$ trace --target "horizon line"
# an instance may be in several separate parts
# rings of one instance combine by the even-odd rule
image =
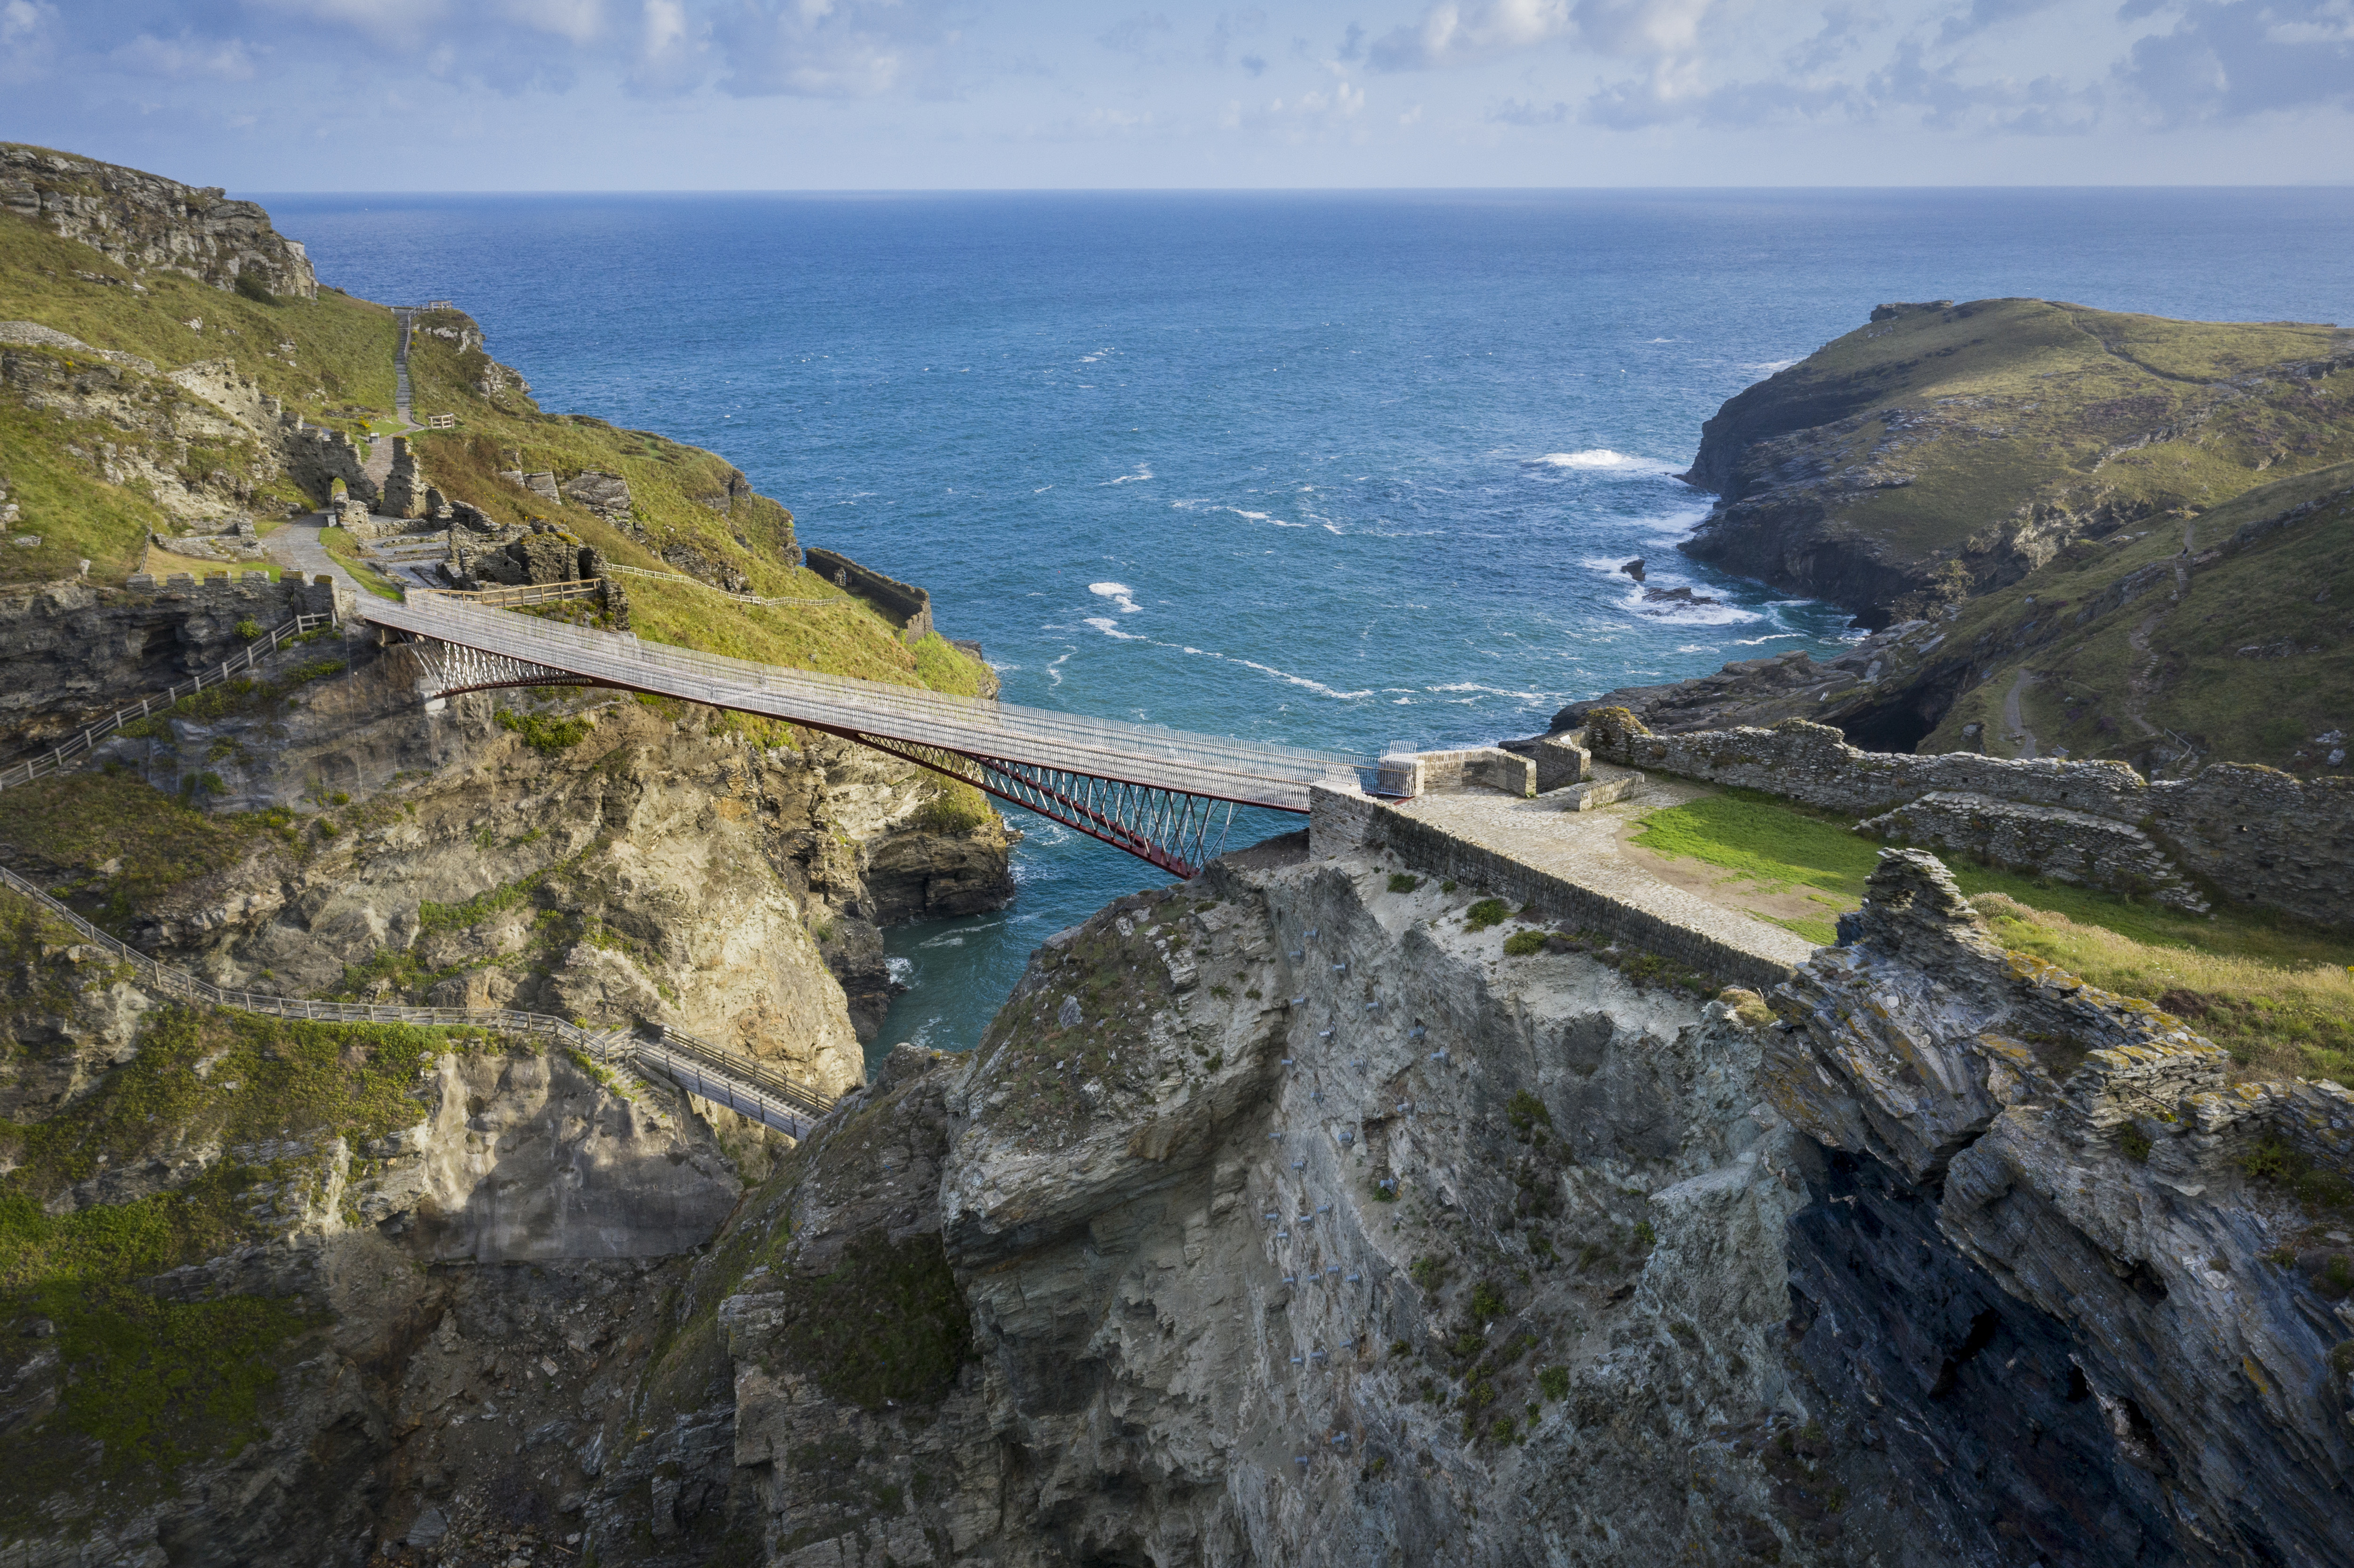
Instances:
[[[249,187],[258,195],[279,196],[1461,196],[1500,195],[1953,193],[2222,192],[2274,192],[2354,191],[2354,179],[2299,183],[2261,184],[2168,184],[2147,182],[2057,184],[1808,185],[1723,185],[1674,184],[1585,185],[1213,185],[797,186],[793,187],[727,186],[650,188],[613,186],[336,188]]]

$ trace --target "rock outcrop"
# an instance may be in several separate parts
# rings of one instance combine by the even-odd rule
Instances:
[[[2325,1564],[2342,1554],[2353,1468],[2354,1339],[2345,1176],[2354,1166],[2354,1098],[2333,1084],[2227,1085],[2225,1054],[2148,1004],[2100,992],[2039,961],[1999,950],[1933,856],[1884,852],[1853,947],[1822,951],[1785,991],[1765,1075],[1774,1107],[1829,1155],[1814,1181],[1818,1201],[1790,1228],[1798,1357],[1832,1396],[1872,1415],[1890,1459],[1939,1501],[1981,1561]]]
[[[1773,1001],[1647,992],[1585,954],[1512,956],[1458,917],[1473,891],[1393,893],[1378,857],[1306,860],[1278,846],[1223,863],[1188,887],[1127,899],[1046,946],[969,1063],[905,1052],[750,1201],[694,1277],[675,1335],[718,1334],[732,1369],[665,1396],[667,1421],[588,1510],[610,1561],[687,1563],[729,1541],[786,1563],[1482,1561],[1921,1563],[2325,1563],[2347,1523],[2345,1319],[2328,1307],[2334,1244],[2274,1170],[2322,1192],[2347,1169],[2354,1117],[2332,1086],[2219,1091],[2221,1054],[2173,1021],[2001,951],[1932,859],[1888,854],[1854,947],[1825,950]],[[649,1542],[622,1546],[641,1484],[673,1466]],[[829,1308],[851,1290],[874,1317],[871,1340],[833,1330]]]
[[[226,290],[236,287],[240,277],[249,277],[272,293],[315,299],[318,282],[302,245],[276,233],[265,210],[251,202],[229,200],[219,187],[193,187],[133,169],[24,144],[0,143],[0,204],[136,271],[169,268]]]

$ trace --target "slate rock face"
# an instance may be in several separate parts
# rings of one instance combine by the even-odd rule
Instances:
[[[2354,1321],[2333,1281],[2354,1266],[2346,1222],[2312,1195],[2341,1190],[2354,1167],[2354,1098],[2332,1083],[2226,1084],[2228,1054],[2151,1004],[2103,992],[2040,960],[1999,949],[1937,860],[1918,851],[1883,851],[1851,946],[1820,950],[1776,997],[1786,1025],[1771,1033],[1764,1080],[1769,1098],[1822,1152],[1808,1177],[1815,1202],[1791,1226],[1791,1266],[1803,1361],[1851,1409],[1886,1412],[1872,1422],[1888,1450],[1976,1530],[1988,1560],[2329,1563],[2353,1525],[2354,1446],[2342,1352]]]
[[[196,188],[129,168],[16,143],[0,143],[0,206],[82,243],[133,270],[167,269],[187,273],[222,289],[233,288],[241,273],[253,276],[273,293],[314,300],[319,286],[303,246],[275,232],[266,211],[254,203],[228,200],[222,188]]]

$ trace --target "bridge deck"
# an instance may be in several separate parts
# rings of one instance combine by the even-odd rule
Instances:
[[[1351,790],[1371,782],[1372,762],[1347,756],[1185,733],[761,664],[419,595],[404,604],[362,599],[357,616],[381,626],[557,670],[607,684],[825,728],[1246,804],[1305,813],[1312,785]]]

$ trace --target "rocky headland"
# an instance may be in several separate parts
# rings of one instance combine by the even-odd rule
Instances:
[[[603,691],[513,688],[429,702],[412,651],[324,622],[238,674],[102,736],[76,768],[0,789],[0,864],[137,949],[110,948],[22,893],[0,891],[0,1558],[66,1564],[1146,1565],[1279,1563],[2331,1564],[2354,1525],[2354,1104],[2335,1083],[2246,1074],[2181,1017],[2005,948],[1935,857],[1889,851],[1838,944],[1744,988],[1644,947],[1659,929],[1555,929],[1384,813],[1328,797],[1314,826],[1117,903],[1044,944],[971,1054],[862,1056],[887,1002],[878,927],[1008,896],[1003,825],[961,786],[797,727]],[[5,413],[39,455],[5,476],[39,530],[0,591],[0,730],[27,748],[208,668],[348,588],[138,570],[167,545],[239,552],[288,509],[330,507],[349,541],[432,539],[454,576],[488,585],[600,577],[598,598],[535,609],[698,647],[982,696],[987,671],[936,630],[924,590],[799,543],[790,514],[716,454],[542,409],[457,312],[419,315],[407,360],[419,409],[454,422],[371,450],[399,330],[381,306],[256,280],[267,219],[152,176],[9,148],[33,195],[0,216]],[[506,1025],[315,1021],[193,1001],[132,960],[142,951],[273,995],[522,1010],[605,1029],[670,1025],[762,1059],[836,1102],[797,1143],[671,1085]],[[1712,711],[1818,716],[1965,629],[1943,603],[1831,676],[1777,660]],[[2252,511],[2233,535],[2261,553],[2328,510]],[[1590,726],[1596,757],[1659,744],[1630,712]],[[1852,770],[1834,731],[1785,726],[1773,744]],[[1511,758],[1463,752],[1431,775],[1472,789]],[[1746,416],[1727,474],[1781,436]],[[2302,860],[2284,886],[2336,897]]]
[[[2306,774],[2342,769],[2354,692],[2341,569],[2354,504],[2354,333],[2323,325],[2180,323],[2031,299],[1882,305],[1866,325],[1729,400],[1707,424],[1688,481],[1719,497],[1684,551],[1725,569],[1841,605],[1872,635],[1829,662],[1797,653],[1735,662],[1699,679],[1612,692],[1564,709],[1553,727],[1573,728],[1593,709],[1625,706],[1657,730],[1712,730],[1797,717],[1836,726],[1866,748],[2122,758],[2147,773],[2182,777],[2211,760],[2258,762]]]

